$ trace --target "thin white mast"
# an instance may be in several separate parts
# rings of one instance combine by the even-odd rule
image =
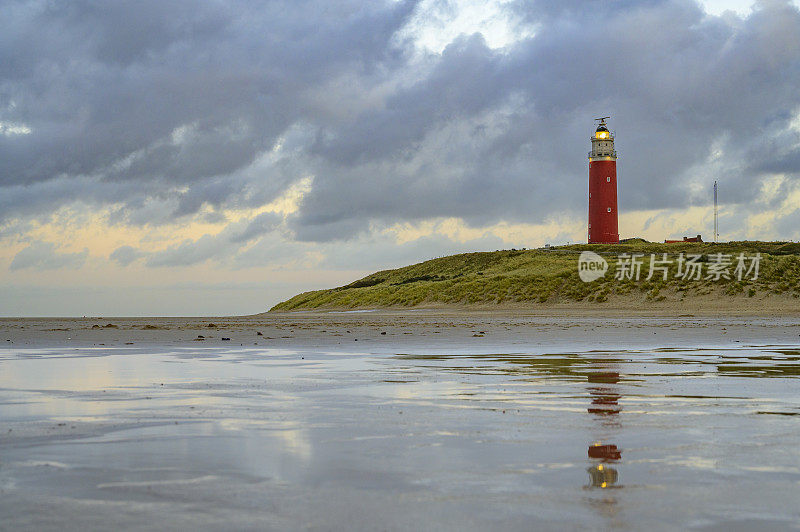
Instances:
[[[714,209],[714,242],[717,243],[719,234],[718,229],[718,187],[717,182],[715,179],[713,191]]]

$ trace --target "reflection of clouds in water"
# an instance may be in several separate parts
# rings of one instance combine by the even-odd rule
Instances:
[[[298,426],[304,422],[299,420],[283,421],[272,419],[234,419],[221,419],[215,421],[212,431],[218,436],[220,429],[229,434],[235,434],[244,432],[251,435],[243,441],[247,451],[242,451],[249,457],[248,461],[261,463],[271,475],[281,476],[280,472],[282,468],[280,464],[288,455],[294,461],[304,464],[310,463],[314,455],[314,447],[309,430]]]
[[[220,477],[213,475],[206,475],[198,477],[183,479],[155,480],[150,479],[143,481],[133,481],[111,482],[97,484],[97,489],[143,487],[148,489],[157,486],[177,486],[204,483],[211,483],[218,482]]]
[[[312,444],[307,431],[304,429],[291,429],[289,430],[280,430],[272,432],[282,443],[284,449],[295,457],[309,462],[312,457]]]
[[[703,470],[719,470],[719,461],[715,459],[711,459],[695,456],[674,458],[666,458],[662,461],[673,466],[682,466],[694,469]]]
[[[39,352],[31,351],[24,354],[30,357],[13,359],[13,363],[7,363],[3,365],[3,370],[0,374],[0,387],[21,389],[28,388],[79,391],[96,390],[112,387],[119,384],[119,377],[116,371],[118,365],[108,357],[80,357],[80,364],[74,356],[43,356],[36,356]]]
[[[137,348],[117,347],[89,348],[83,347],[79,349],[21,349],[10,351],[12,355],[3,361],[0,377],[0,387],[22,395],[28,400],[24,407],[30,408],[29,414],[41,414],[76,417],[107,414],[121,406],[123,402],[149,400],[152,406],[195,406],[195,410],[218,406],[225,396],[238,400],[248,400],[264,395],[263,378],[292,377],[302,371],[301,367],[285,366],[283,362],[294,359],[292,353],[277,355],[270,349],[261,350],[205,348],[179,348],[158,353],[144,352]],[[270,398],[277,399],[278,392],[270,390]]]
[[[462,383],[450,381],[446,382],[424,382],[394,383],[389,396],[397,400],[412,400],[416,402],[423,400],[428,401],[432,398],[437,397],[450,397],[455,398],[463,394],[475,391],[475,387]]]
[[[309,431],[301,426],[305,421],[296,419],[288,420],[278,419],[274,412],[267,412],[265,418],[265,411],[251,410],[253,418],[232,417],[216,419],[215,424],[216,428],[232,432],[251,431],[275,441],[278,448],[304,462],[309,462],[313,456],[313,447]],[[300,403],[301,398],[295,395],[281,394],[278,399],[279,403],[290,404]],[[241,399],[248,399],[243,393]],[[243,415],[240,411],[238,416]],[[276,399],[273,395],[272,399]]]
[[[1,393],[0,419],[7,422],[43,394],[79,407],[94,401],[111,408],[106,420],[90,419],[85,426],[42,414],[42,420],[16,422],[3,450],[3,475],[18,482],[20,491],[29,480],[38,492],[65,494],[78,504],[104,497],[130,500],[156,497],[174,504],[168,516],[186,510],[194,520],[198,506],[231,520],[226,528],[246,528],[275,508],[299,517],[292,523],[315,522],[342,529],[354,510],[379,517],[378,527],[412,528],[396,516],[421,515],[458,526],[457,518],[474,519],[472,527],[490,528],[492,524],[480,518],[506,512],[518,522],[531,516],[531,500],[553,502],[541,512],[554,516],[553,522],[531,522],[531,529],[645,529],[654,523],[675,523],[675,528],[686,528],[691,518],[673,511],[687,500],[727,511],[732,490],[741,495],[741,511],[790,515],[796,467],[793,427],[798,417],[755,415],[755,411],[797,412],[796,381],[769,381],[715,373],[721,352],[671,354],[668,362],[659,354],[585,353],[581,355],[487,355],[415,358],[379,353],[366,357],[278,350],[260,353],[239,350],[178,348],[166,355],[131,350],[100,363],[89,356],[68,359],[70,364],[93,371],[73,371],[69,381],[58,381],[58,365],[67,361],[68,350],[32,361],[1,359],[0,381],[10,382],[27,363],[49,375],[39,393],[31,370]],[[689,364],[699,368],[698,357],[710,362],[703,380],[681,372]],[[117,379],[105,394],[91,387],[102,378]],[[742,358],[742,365],[766,365],[765,360]],[[32,437],[50,443],[26,446],[23,439]],[[683,412],[703,410],[706,416],[686,418]],[[649,504],[648,493],[659,492],[659,504]],[[713,441],[697,430],[718,430]],[[35,459],[42,467],[13,465]],[[9,481],[0,478],[0,486],[10,491]],[[293,528],[276,520],[273,528]],[[112,375],[101,374],[110,362]],[[82,481],[87,491],[75,493]],[[11,403],[21,397],[30,404]]]
[[[88,400],[84,398],[74,398],[48,394],[38,394],[27,404],[16,409],[28,416],[45,415],[61,418],[66,421],[76,422],[80,421],[91,422],[110,414],[118,407],[110,405],[108,401],[99,400],[95,398]]]
[[[4,363],[0,375],[0,388],[19,390],[21,403],[15,406],[15,412],[26,416],[45,415],[75,419],[107,415],[117,407],[110,402],[128,398],[127,394],[120,394],[112,389],[117,385],[113,362],[107,358],[103,357],[84,359],[81,364],[76,364],[74,358],[49,358],[45,361],[37,359],[17,360],[12,364]]]

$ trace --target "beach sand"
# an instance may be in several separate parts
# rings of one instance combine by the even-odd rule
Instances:
[[[188,341],[207,345],[228,345],[307,348],[340,348],[356,341],[368,342],[370,347],[441,346],[463,347],[530,345],[561,345],[589,346],[597,342],[623,346],[700,342],[705,343],[745,341],[756,342],[795,342],[800,335],[800,316],[767,314],[751,315],[737,313],[708,315],[665,313],[636,313],[616,310],[527,312],[515,310],[483,311],[429,309],[408,310],[382,310],[273,313],[239,317],[172,318],[0,318],[0,342],[20,346],[110,346],[146,344],[183,345]]]

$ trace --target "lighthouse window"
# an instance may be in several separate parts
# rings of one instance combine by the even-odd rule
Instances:
[[[591,225],[589,222],[588,227],[590,229],[591,229]]]
[[[611,180],[610,176],[608,177],[607,178],[607,182],[610,182]]]
[[[607,210],[608,213],[611,213],[612,211],[611,207],[608,207]]]

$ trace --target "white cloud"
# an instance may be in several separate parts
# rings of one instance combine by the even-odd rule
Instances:
[[[758,4],[763,3],[763,0],[753,1],[755,0],[698,0],[707,13],[718,16],[721,15],[727,11],[731,11],[740,17],[747,17]],[[800,1],[796,0],[791,0],[793,5],[800,7]]]
[[[0,121],[0,135],[8,137],[20,135],[28,135],[32,133],[32,129],[28,126],[24,124],[5,121]]]
[[[417,7],[415,14],[406,27],[398,33],[398,39],[411,38],[417,47],[428,52],[439,53],[459,36],[480,33],[490,48],[495,49],[501,48],[534,34],[535,26],[521,24],[508,7],[514,0],[423,0]]]

